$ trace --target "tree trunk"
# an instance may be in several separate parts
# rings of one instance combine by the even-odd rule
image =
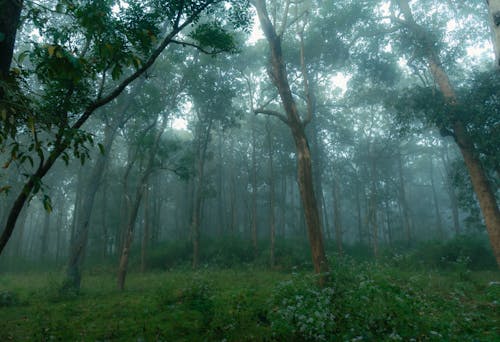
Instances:
[[[106,126],[103,144],[106,154],[98,156],[88,178],[79,185],[81,190],[81,197],[75,207],[75,217],[68,263],[64,285],[65,288],[71,288],[76,291],[80,290],[81,273],[81,269],[85,256],[85,252],[88,240],[88,235],[90,227],[90,221],[96,194],[101,183],[104,171],[114,139],[117,126],[115,127]]]
[[[362,218],[361,209],[360,190],[360,186],[358,177],[357,176],[355,180],[356,188],[356,195],[355,193],[356,203],[357,221],[358,235],[359,243],[363,245],[363,239]]]
[[[252,124],[252,226],[251,230],[252,238],[252,242],[254,253],[254,258],[257,258],[258,252],[258,246],[257,233],[258,235],[257,226],[257,172],[256,149],[255,127]]]
[[[492,39],[495,52],[495,66],[498,70],[500,67],[500,0],[487,0],[489,11],[490,24],[492,32]]]
[[[369,157],[371,158],[370,165],[371,163],[370,171],[371,185],[370,194],[369,217],[370,224],[372,228],[372,244],[374,257],[378,259],[379,253],[379,231],[377,213],[377,206],[378,202],[377,197],[376,173],[376,169],[375,160],[373,154]]]
[[[435,185],[434,177],[433,164],[432,157],[430,160],[430,174],[431,186],[435,211],[436,219],[436,227],[438,232],[438,236],[440,240],[444,240],[444,234],[441,217],[440,213],[439,202]]]
[[[493,191],[487,176],[464,124],[458,118],[452,118],[452,128],[455,140],[464,159],[465,164],[469,173],[473,188],[478,200],[486,225],[493,251],[497,261],[498,266],[500,269],[500,211]],[[429,69],[436,83],[440,89],[445,99],[450,107],[450,114],[454,113],[458,105],[457,96],[446,73],[443,68],[438,55],[434,51],[432,46],[424,46]],[[418,27],[414,19],[409,5],[407,0],[399,0],[400,7],[407,21],[414,27]]]
[[[41,239],[40,260],[43,261],[48,259],[49,242],[50,226],[50,213],[46,211],[45,210],[44,217],[44,221]]]
[[[150,227],[151,223],[150,218],[150,205],[149,192],[150,194],[149,186],[146,185],[145,189],[144,202],[144,219],[143,234],[141,244],[141,272],[144,273],[146,269],[146,255],[150,238]]]
[[[231,196],[230,194],[231,202],[230,206],[231,208],[231,216],[230,233],[231,237],[234,237],[237,229],[237,203],[236,196],[237,198],[236,189],[236,176],[234,171],[232,171],[231,174],[231,183],[230,188]]]
[[[343,236],[340,206],[339,199],[339,191],[338,184],[334,176],[333,180],[332,189],[333,211],[334,217],[335,237],[337,246],[337,250],[340,256],[343,254],[343,247],[342,239],[343,241]]]
[[[7,77],[13,56],[17,30],[23,5],[23,0],[4,0],[0,2],[1,13],[0,11],[0,33],[2,33],[2,39],[0,39],[0,77],[3,78]],[[0,99],[3,97],[0,89]]]
[[[281,196],[280,217],[280,230],[279,234],[282,240],[284,240],[285,236],[286,224],[286,203],[287,185],[286,181],[287,177],[285,176],[286,177],[282,177],[281,182],[282,187],[281,190]]]
[[[101,219],[102,227],[102,235],[103,239],[102,254],[103,259],[107,258],[108,252],[109,236],[109,232],[107,224],[107,217],[108,213],[107,208],[108,183],[106,179],[103,180],[102,192],[102,196],[101,203],[102,207],[101,211],[102,215]],[[105,177],[104,175],[103,178]]]
[[[451,169],[448,155],[447,150],[447,146],[445,143],[445,148],[441,150],[441,159],[444,166],[445,172],[445,180],[446,188],[450,202],[451,207],[453,224],[455,235],[459,235],[461,230],[460,227],[459,212],[457,195],[456,195],[454,186],[450,178],[451,176]]]
[[[126,276],[131,246],[133,240],[135,223],[137,217],[140,204],[146,188],[149,176],[153,170],[155,158],[159,147],[160,141],[166,126],[167,118],[163,117],[161,125],[157,130],[153,143],[149,151],[148,156],[147,165],[143,171],[136,188],[134,202],[131,206],[129,211],[129,215],[125,232],[122,251],[119,264],[118,271],[117,282],[119,290],[124,290]],[[156,126],[159,121],[155,121]],[[150,125],[145,131],[149,130]]]
[[[199,133],[198,141],[196,142],[197,154],[196,162],[197,174],[196,184],[194,187],[194,199],[192,211],[191,230],[191,237],[193,249],[192,268],[196,269],[199,264],[200,225],[202,213],[203,191],[205,184],[204,168],[207,149],[211,134],[212,120],[210,120],[205,128],[201,127],[202,123],[199,123],[198,131],[205,130]]]
[[[143,194],[146,185],[147,175],[143,176],[136,189],[135,200],[133,204],[129,213],[128,221],[125,232],[125,236],[121,255],[118,270],[118,275],[117,279],[118,289],[122,291],[124,290],[126,276],[130,252],[131,245],[133,240],[135,223]]]
[[[291,91],[283,58],[281,43],[282,37],[278,36],[268,14],[265,2],[265,0],[255,0],[254,5],[256,9],[262,29],[270,46],[271,54],[271,68],[270,75],[278,91],[283,106],[285,110],[286,116],[280,113],[269,111],[260,111],[263,113],[279,117],[283,121],[289,126],[295,143],[297,154],[297,179],[303,206],[309,241],[311,248],[313,263],[315,272],[320,275],[319,281],[322,286],[326,283],[329,268],[324,249],[322,231],[317,202],[314,191],[311,155],[307,138],[304,129],[308,121],[302,122],[300,115]]]
[[[409,215],[409,210],[406,193],[404,176],[402,158],[400,150],[398,150],[398,172],[400,205],[402,213],[403,226],[404,228],[407,244],[410,245],[412,237],[411,231],[411,227]]]
[[[64,218],[65,208],[63,203],[61,203],[58,208],[58,214],[56,226],[56,249],[55,260],[57,264],[59,264],[61,253],[61,240],[62,232],[64,225]],[[64,197],[62,195],[61,197],[61,201],[64,201]]]
[[[388,243],[391,248],[393,243],[393,238],[391,222],[390,215],[390,207],[388,198],[385,202],[385,207],[386,221],[387,233]]]
[[[224,184],[224,158],[222,149],[224,141],[224,132],[222,128],[220,128],[218,144],[219,166],[217,170],[218,174],[218,199],[217,203],[218,217],[218,232],[221,237],[223,233],[226,228],[225,215],[225,207]]]
[[[271,268],[275,268],[275,238],[276,234],[275,221],[275,193],[274,170],[273,160],[274,156],[274,150],[270,126],[268,121],[266,127],[267,134],[269,157],[269,195],[269,214],[270,236],[270,264]]]

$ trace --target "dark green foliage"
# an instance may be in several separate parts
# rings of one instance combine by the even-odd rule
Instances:
[[[11,291],[6,290],[8,291],[0,291],[0,308],[3,307],[7,307],[17,305],[19,304],[19,299],[17,294]]]
[[[197,42],[197,44],[203,48],[208,48],[206,47],[213,49],[209,52],[216,53],[223,51],[236,51],[236,43],[233,37],[228,35],[220,24],[216,22],[210,22],[212,23],[201,24],[192,32],[190,33],[190,37]]]
[[[273,333],[278,340],[285,338],[291,338],[298,340],[324,341],[328,339],[334,331],[336,323],[336,318],[332,310],[333,301],[335,296],[335,289],[331,287],[318,288],[312,278],[299,275],[295,275],[292,279],[279,284],[275,289],[270,302],[272,310],[270,311],[269,316]]]
[[[356,262],[348,258],[342,258],[334,262],[332,268],[331,283],[324,289],[317,288],[315,280],[309,277],[298,276],[279,285],[275,290],[271,301],[273,309],[270,314],[274,337],[279,340],[315,341],[360,340],[386,341],[391,340],[465,340],[477,338],[486,341],[497,336],[498,331],[495,326],[498,315],[490,315],[487,302],[476,303],[471,311],[464,309],[464,301],[468,300],[468,293],[478,291],[469,281],[457,282],[453,279],[445,280],[436,274],[413,273],[407,275],[399,270],[378,264]]]
[[[411,271],[408,267],[395,267],[382,264],[355,261],[348,257],[332,258],[331,281],[324,289],[318,288],[316,278],[304,272],[289,274],[265,271],[253,268],[221,270],[217,268],[199,271],[173,269],[168,272],[139,274],[131,272],[126,292],[119,292],[114,287],[114,280],[107,271],[93,271],[86,275],[81,292],[73,297],[57,294],[54,278],[35,274],[2,274],[0,281],[0,293],[15,293],[20,305],[3,306],[0,312],[0,340],[157,340],[260,341],[264,340],[319,341],[349,341],[356,339],[375,341],[400,340],[494,341],[499,335],[497,302],[499,293],[498,273],[471,271],[464,278],[457,269],[446,272]]]
[[[428,242],[422,242],[409,251],[404,252],[404,247],[401,248],[399,253],[393,250],[388,250],[387,255],[391,263],[399,267],[425,269],[456,270],[492,270],[496,269],[496,262],[488,240],[486,236],[477,235],[463,235],[445,242],[432,241]]]

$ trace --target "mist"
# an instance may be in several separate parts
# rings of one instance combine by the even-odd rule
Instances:
[[[200,1],[77,1],[5,2],[0,16],[0,325],[0,340],[162,341],[167,340],[294,340],[301,341],[458,340],[491,341],[499,339],[500,257],[500,60],[499,1],[369,1],[206,0]]]

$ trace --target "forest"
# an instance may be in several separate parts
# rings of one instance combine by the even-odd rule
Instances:
[[[0,0],[0,341],[500,341],[500,0],[39,0]]]

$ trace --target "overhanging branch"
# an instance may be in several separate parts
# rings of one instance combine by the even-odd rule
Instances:
[[[208,55],[216,55],[225,51],[221,50],[213,50],[211,51],[207,50],[200,46],[196,44],[183,41],[171,40],[171,43],[179,45],[182,45],[183,47],[188,46],[192,47],[198,50],[203,53],[207,54]]]
[[[289,125],[289,122],[287,118],[283,113],[277,111],[261,108],[257,108],[259,109],[255,109],[254,112],[256,114],[263,114],[276,117],[286,124]]]

